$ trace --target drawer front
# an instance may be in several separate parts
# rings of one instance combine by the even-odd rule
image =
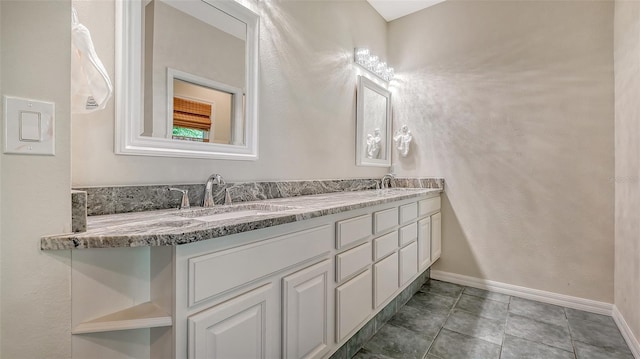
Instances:
[[[374,213],[374,231],[376,234],[392,228],[398,225],[398,208],[396,207]]]
[[[336,281],[340,282],[362,269],[371,263],[372,254],[371,243],[367,242],[336,256]]]
[[[217,295],[265,277],[285,268],[331,251],[333,234],[330,225],[318,227],[223,251],[199,256],[188,259],[188,304],[192,306]]]
[[[431,214],[440,210],[441,206],[441,200],[440,196],[436,197],[435,197],[419,201],[418,203],[419,211],[419,216],[421,216]]]
[[[417,203],[411,203],[406,205],[400,206],[400,224],[404,224],[409,222],[412,220],[416,219],[418,215],[418,207]]]
[[[374,261],[376,261],[391,253],[397,249],[398,245],[398,232],[395,231],[380,237],[374,239],[373,242],[374,257]]]
[[[417,273],[418,269],[418,259],[417,246],[416,241],[399,251],[400,255],[400,261],[399,265],[400,271],[400,281],[399,285],[401,286],[405,284]]]
[[[366,319],[373,310],[372,303],[373,296],[372,289],[372,273],[371,269],[367,269],[366,271],[352,279],[336,289],[336,341],[338,342],[345,338],[359,325]]]
[[[367,238],[371,235],[372,223],[371,215],[367,214],[362,216],[357,217],[337,222],[336,225],[336,249],[340,249],[351,244]]]
[[[393,254],[382,260],[374,265],[374,306],[377,308],[388,299],[389,299],[398,288],[398,272],[399,268],[398,263],[398,253],[393,253]]]
[[[411,224],[400,228],[399,233],[399,238],[400,246],[402,247],[413,241],[417,239],[418,234],[417,231],[417,222],[416,224],[415,222]]]

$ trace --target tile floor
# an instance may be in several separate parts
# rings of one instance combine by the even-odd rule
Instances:
[[[372,337],[354,357],[360,359],[385,359],[389,358],[416,359],[490,359],[494,358],[507,359],[539,358],[544,359],[634,359],[615,323],[611,317],[581,311],[434,280],[429,280],[397,314]]]

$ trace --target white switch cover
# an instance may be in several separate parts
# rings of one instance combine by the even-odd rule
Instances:
[[[39,155],[55,155],[55,138],[54,133],[55,125],[54,121],[55,103],[39,101],[8,96],[4,96],[4,153],[26,154]]]

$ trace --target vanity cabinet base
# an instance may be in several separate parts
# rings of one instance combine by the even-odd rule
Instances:
[[[355,351],[416,292],[428,276],[428,269],[441,252],[441,216],[434,197],[422,196],[223,237],[172,247],[84,251],[75,257],[72,275],[75,302],[90,303],[93,295],[115,297],[135,287],[135,294],[128,310],[125,298],[119,298],[119,307],[111,313],[135,313],[121,325],[135,324],[131,337],[145,337],[148,344],[115,342],[101,354],[115,353],[119,347],[127,348],[118,353],[121,357],[197,359],[202,358],[283,358],[326,359],[350,349]],[[92,317],[89,304],[78,304],[74,309],[75,326],[110,317],[108,309]],[[92,337],[77,333],[74,358],[91,356]],[[144,302],[143,308],[152,307],[154,316],[161,318],[163,327],[158,327],[155,320],[141,320],[146,314],[131,309]],[[130,277],[116,288],[100,288],[113,279],[113,272],[127,272]],[[126,327],[109,327],[110,322],[104,331],[130,329]],[[97,333],[106,339],[119,336],[108,333]]]

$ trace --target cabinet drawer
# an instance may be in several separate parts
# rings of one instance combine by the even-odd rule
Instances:
[[[419,216],[421,216],[426,215],[435,212],[439,211],[441,206],[441,200],[440,196],[436,197],[435,197],[419,201],[418,204],[419,210],[418,208]]]
[[[336,249],[340,249],[351,244],[366,238],[371,235],[372,223],[371,215],[367,214],[362,216],[357,217],[337,222],[336,225]]]
[[[418,269],[418,259],[417,246],[416,242],[414,242],[399,251],[400,255],[400,261],[399,265],[400,269],[400,281],[399,285],[401,286],[405,284],[417,273]]]
[[[400,214],[400,224],[404,224],[409,222],[412,220],[417,218],[418,214],[418,207],[417,203],[411,203],[406,205],[400,206],[399,210]]]
[[[380,237],[374,239],[373,242],[374,257],[374,261],[376,261],[391,253],[397,249],[398,245],[398,232],[395,231]]]
[[[188,304],[192,306],[217,295],[247,284],[293,265],[329,252],[332,246],[332,233],[330,225],[318,227],[223,251],[199,256],[188,259]]]
[[[398,225],[398,208],[396,207],[374,213],[374,231],[376,234],[392,228]]]
[[[372,254],[371,247],[371,243],[367,242],[336,256],[336,281],[340,282],[363,268],[371,263]]]
[[[401,247],[402,247],[413,241],[418,238],[417,237],[417,225],[415,222],[411,224],[400,228],[399,233],[399,243]]]
[[[336,341],[338,342],[345,338],[359,325],[367,318],[372,311],[372,273],[371,268],[367,270],[336,289]]]
[[[393,253],[393,254],[382,260],[374,265],[374,307],[377,308],[389,298],[398,288],[398,272],[399,268],[398,263],[398,253]]]

